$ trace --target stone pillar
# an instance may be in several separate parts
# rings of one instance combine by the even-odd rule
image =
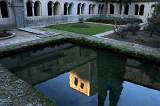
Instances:
[[[69,15],[69,3],[67,6],[67,11],[66,15]]]
[[[25,15],[24,5],[24,1],[22,0],[14,0],[12,5],[14,6],[12,7],[14,12],[15,19],[16,27],[24,27],[25,25],[25,17],[24,19]]]
[[[55,15],[54,10],[54,8],[55,4],[53,2],[51,8],[52,6],[52,16],[54,16]]]
[[[2,18],[1,10],[1,6],[0,9],[0,18]]]
[[[83,14],[82,13],[82,5],[80,5],[80,11],[79,9],[80,13],[79,15]]]
[[[35,16],[34,9],[34,2],[32,2],[32,15]]]

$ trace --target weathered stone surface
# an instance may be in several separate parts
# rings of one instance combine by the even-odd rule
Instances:
[[[93,47],[108,49],[113,50],[117,52],[129,55],[135,57],[139,58],[148,59],[154,61],[160,62],[160,49],[153,48],[133,43],[121,41],[116,40],[107,38],[96,38],[98,37],[84,35],[70,32],[46,29],[44,29],[48,31],[46,33],[53,31],[53,32],[61,34],[57,36],[52,36],[45,38],[40,38],[35,34],[31,34],[26,32],[25,31],[24,36],[22,31],[21,34],[22,36],[17,36],[17,38],[7,40],[0,42],[0,55],[2,55],[7,52],[14,51],[16,51],[32,47],[41,45],[45,45],[47,43],[51,43],[53,44],[59,42],[66,42],[77,43],[88,46],[95,46]]]
[[[18,78],[13,74],[8,71],[8,70],[4,68],[0,65],[0,106],[54,106],[56,105],[47,98],[34,89],[34,88],[27,83],[22,80]]]

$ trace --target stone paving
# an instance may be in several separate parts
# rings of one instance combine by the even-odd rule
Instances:
[[[55,104],[50,100],[46,97],[37,91],[31,86],[29,84],[18,78],[13,74],[6,69],[0,65],[0,106],[55,106]]]
[[[8,39],[0,40],[0,47],[11,45],[17,44],[30,41],[33,40],[41,39],[35,35],[37,34],[34,34],[23,31],[20,31],[20,30],[15,29],[11,32],[14,32],[16,36],[12,38]]]

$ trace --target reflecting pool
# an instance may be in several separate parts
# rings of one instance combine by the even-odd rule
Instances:
[[[39,91],[45,95],[52,100],[54,100],[58,106],[160,106],[160,66],[156,64],[153,64],[147,61],[137,60],[105,50],[95,50],[88,48],[78,46],[67,43],[69,44],[58,45],[60,46],[49,47],[13,55],[8,57],[1,58],[0,61],[1,64],[6,67],[17,76],[29,83]]]

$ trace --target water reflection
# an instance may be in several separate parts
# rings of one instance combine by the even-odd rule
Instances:
[[[55,100],[58,106],[160,106],[160,72],[160,66],[144,61],[140,61],[136,60],[120,55],[106,51],[96,51],[86,48],[75,46],[71,44],[66,44],[54,48],[50,47],[37,51],[24,53],[10,57],[4,58],[0,60],[0,63],[7,67],[14,73],[19,77],[31,84],[37,89],[53,100]]]

